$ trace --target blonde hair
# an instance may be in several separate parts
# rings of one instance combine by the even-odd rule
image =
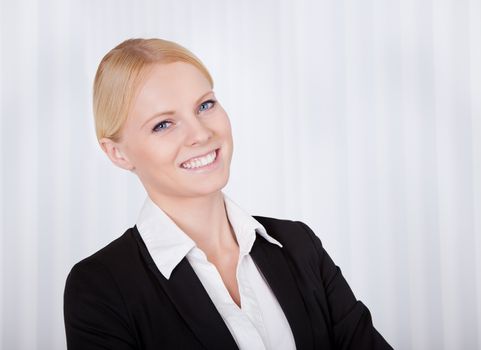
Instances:
[[[151,39],[129,39],[119,44],[104,56],[100,63],[95,76],[93,90],[93,106],[96,134],[98,140],[104,137],[110,138],[116,142],[120,140],[121,129],[127,118],[131,104],[139,86],[143,79],[148,67],[156,63],[170,63],[179,61],[191,64],[200,70],[210,82],[211,87],[213,87],[213,79],[204,64],[191,52],[177,43],[161,39],[153,38]]]

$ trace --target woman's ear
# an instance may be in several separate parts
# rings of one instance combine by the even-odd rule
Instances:
[[[120,144],[108,138],[100,138],[99,143],[102,149],[113,163],[117,166],[123,169],[133,171],[135,168],[123,151],[121,149]]]

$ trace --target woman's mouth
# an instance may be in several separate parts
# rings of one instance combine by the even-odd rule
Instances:
[[[204,156],[195,158],[185,162],[181,164],[181,168],[188,170],[197,170],[206,169],[204,170],[212,169],[218,162],[220,149],[217,149]]]

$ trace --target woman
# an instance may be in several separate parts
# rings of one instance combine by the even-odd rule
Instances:
[[[68,349],[342,349],[387,349],[391,348],[373,327],[368,309],[355,298],[340,272],[323,249],[320,241],[307,225],[301,222],[249,215],[221,191],[228,181],[233,145],[230,122],[213,91],[213,81],[208,71],[196,56],[176,43],[158,39],[132,39],[122,43],[108,53],[100,63],[94,82],[94,110],[97,138],[102,149],[114,164],[137,175],[148,193],[136,224],[104,248],[73,266],[67,279],[64,298],[64,312]]]

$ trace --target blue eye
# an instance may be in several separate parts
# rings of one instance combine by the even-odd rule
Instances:
[[[166,124],[164,123],[169,123],[171,124],[172,122],[166,120],[162,121],[155,125],[153,129],[151,130],[154,132],[156,132],[161,131],[166,129],[168,127],[161,127]]]
[[[209,109],[213,108],[214,104],[215,106],[216,101],[212,100],[207,100],[200,105],[199,112],[202,112]]]

